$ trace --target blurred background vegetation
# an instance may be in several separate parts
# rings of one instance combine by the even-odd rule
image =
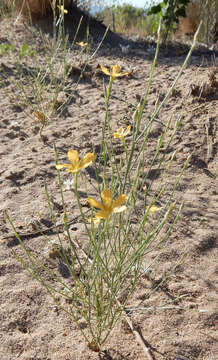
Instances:
[[[112,29],[120,33],[133,34],[137,34],[142,37],[151,36],[156,36],[159,21],[162,16],[166,14],[166,8],[162,2],[145,1],[145,6],[142,8],[137,8],[127,2],[121,5],[117,5],[115,0],[112,6],[106,6],[103,10],[96,13],[97,18],[104,22],[106,25],[110,24]],[[201,20],[203,21],[201,30],[199,40],[207,45],[211,45],[218,40],[218,0],[190,0],[185,7],[186,13],[186,17],[178,17],[178,21],[172,18],[172,22],[169,24],[169,29],[165,21],[163,25],[163,39],[167,33],[167,39],[173,39],[186,40],[191,38],[196,30]],[[161,4],[162,11],[151,13],[151,6]],[[172,0],[172,3],[176,4],[176,0]]]
[[[168,39],[173,40],[180,40],[185,41],[191,39],[201,20],[203,23],[200,34],[199,41],[211,46],[218,41],[218,0],[147,0],[141,1],[144,7],[137,7],[132,5],[137,3],[137,1],[131,0],[131,4],[127,2],[120,4],[120,0],[64,0],[66,5],[72,4],[96,17],[106,25],[110,25],[111,30],[121,33],[143,37],[151,36],[155,37],[161,16],[163,20],[163,28],[162,35],[163,41]],[[38,8],[44,16],[42,9],[48,7],[51,1],[58,4],[60,0],[0,0],[0,12],[1,16],[6,13],[13,12],[13,9],[17,9],[23,5],[23,2],[28,4],[29,7]]]

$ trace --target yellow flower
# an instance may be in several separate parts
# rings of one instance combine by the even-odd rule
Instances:
[[[161,210],[161,207],[158,207],[154,205],[152,205],[149,210],[153,217],[155,215],[153,214],[157,211]]]
[[[125,131],[123,127],[122,129],[122,127],[117,130],[117,132],[114,132],[113,135],[115,139],[122,139],[130,133],[131,128],[130,124],[126,129]]]
[[[85,42],[81,41],[83,42],[76,42],[77,45],[83,47],[87,46],[88,44],[89,43]]]
[[[68,12],[68,10],[64,9],[64,6],[62,5],[57,5],[57,6],[61,12],[67,14]]]
[[[68,152],[68,158],[71,163],[72,164],[60,164],[56,165],[56,169],[59,170],[63,168],[66,168],[68,172],[76,173],[80,171],[82,169],[87,167],[96,159],[96,155],[92,153],[89,153],[84,156],[82,160],[79,160],[78,152],[75,150],[71,150],[69,151]]]
[[[112,192],[108,189],[104,189],[101,193],[102,202],[101,203],[92,198],[88,198],[87,200],[90,205],[96,208],[99,208],[100,210],[96,215],[96,219],[108,219],[112,213],[118,213],[126,210],[126,206],[122,206],[127,199],[127,195],[123,194],[119,196],[115,199],[113,200],[112,196]]]
[[[115,79],[117,77],[121,77],[127,75],[131,74],[130,73],[129,71],[121,73],[120,70],[121,72],[121,67],[117,65],[112,65],[114,66],[110,66],[111,68],[110,72],[106,67],[102,66],[101,67],[101,71],[112,78],[113,79]]]

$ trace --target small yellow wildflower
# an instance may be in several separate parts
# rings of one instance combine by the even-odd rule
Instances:
[[[81,47],[84,47],[88,45],[88,43],[86,42],[80,41],[82,42],[76,42],[76,46],[77,45]]]
[[[108,189],[104,189],[101,193],[102,202],[101,203],[92,198],[88,198],[87,200],[90,205],[96,208],[99,208],[100,210],[96,215],[95,219],[108,219],[112,213],[117,213],[122,212],[126,210],[126,206],[122,206],[127,199],[127,195],[123,194],[117,197],[117,198],[113,200],[112,196],[112,192]]]
[[[63,5],[57,5],[58,8],[62,13],[67,14],[68,12],[69,11],[65,9]]]
[[[121,67],[118,65],[114,65],[109,67],[111,67],[111,68],[110,72],[106,67],[102,66],[101,67],[101,71],[112,78],[113,79],[115,79],[117,77],[122,77],[126,75],[128,75],[131,73],[127,71],[122,73],[121,72]]]
[[[160,211],[161,209],[161,207],[158,207],[154,205],[152,205],[149,210],[153,217],[155,215],[153,214],[157,211]]]
[[[113,135],[115,139],[122,139],[130,133],[131,128],[130,124],[126,129],[125,131],[123,127],[122,129],[122,127],[117,130],[117,132],[114,132]]]
[[[96,159],[96,155],[92,153],[89,153],[84,156],[82,160],[79,160],[78,152],[75,150],[71,150],[69,151],[68,152],[68,158],[71,163],[72,164],[60,164],[56,165],[56,169],[59,170],[63,168],[66,168],[68,172],[76,173],[80,171],[82,169],[87,167]]]

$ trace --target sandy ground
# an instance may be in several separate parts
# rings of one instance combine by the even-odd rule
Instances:
[[[177,199],[185,201],[185,206],[179,221],[170,238],[168,245],[155,264],[149,277],[142,277],[130,301],[132,307],[139,305],[144,310],[132,313],[131,319],[151,349],[153,360],[214,360],[218,358],[217,337],[217,275],[218,191],[217,182],[218,168],[217,149],[218,90],[216,69],[217,59],[206,52],[196,51],[182,75],[175,90],[159,116],[159,120],[165,124],[171,116],[173,121],[183,114],[182,124],[168,152],[169,157],[177,149],[177,154],[167,183],[174,184],[176,175],[190,153],[193,157],[176,191]],[[25,103],[18,85],[23,78],[11,54],[0,56],[0,120],[1,134],[0,151],[1,159],[0,196],[1,210],[7,210],[21,234],[33,234],[22,238],[35,255],[42,255],[65,277],[58,259],[49,259],[45,251],[45,240],[33,229],[33,223],[37,221],[45,230],[51,226],[48,207],[44,192],[44,184],[48,186],[57,218],[63,219],[52,145],[56,145],[60,162],[65,162],[67,150],[74,148],[83,154],[97,149],[101,138],[101,131],[105,113],[105,103],[103,93],[103,81],[107,84],[107,79],[98,74],[97,65],[120,64],[124,70],[133,70],[133,76],[115,80],[110,107],[112,129],[131,124],[131,112],[128,103],[136,106],[140,97],[144,95],[152,64],[152,47],[142,40],[132,43],[129,54],[123,54],[119,46],[120,38],[116,36],[103,46],[89,64],[87,75],[80,82],[70,103],[61,115],[55,114],[43,131],[44,144],[39,137],[39,125],[32,115],[32,107]],[[103,347],[101,354],[93,352],[89,349],[71,319],[63,312],[56,309],[45,289],[22,268],[12,254],[13,249],[21,253],[20,247],[13,237],[12,231],[1,211],[0,220],[1,235],[0,250],[0,346],[1,360],[21,360],[122,359],[146,359],[145,354],[122,318]],[[184,49],[176,46],[161,51],[143,118],[145,124],[151,114],[158,94],[163,98],[176,76],[184,59]],[[45,65],[46,44],[42,43],[37,28],[31,33],[30,28],[20,22],[13,26],[13,20],[0,23],[1,34],[0,43],[6,43],[12,39],[19,44],[23,42],[31,44],[34,38],[36,49],[40,53],[38,67]],[[70,215],[72,237],[82,244],[86,239],[73,194],[71,189],[65,189],[65,197]],[[148,166],[157,141],[164,127],[156,121],[150,134],[146,151],[146,166]],[[69,54],[79,68],[79,49],[75,46]],[[165,277],[165,282],[147,299],[147,294]],[[67,83],[74,88],[78,75],[72,74]],[[34,95],[28,87],[29,102],[33,104]],[[182,263],[172,270],[184,253]],[[55,234],[47,232],[49,239],[55,238]],[[46,20],[41,26],[43,30],[49,24]],[[91,181],[91,173],[87,170],[87,177]],[[70,176],[63,172],[63,180]],[[62,93],[63,100],[68,94]]]

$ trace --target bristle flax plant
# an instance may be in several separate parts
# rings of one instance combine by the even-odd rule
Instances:
[[[41,235],[52,251],[52,256],[58,258],[68,270],[69,276],[64,278],[46,261],[45,254],[36,255],[25,244],[7,213],[6,216],[24,252],[23,257],[14,250],[14,254],[23,267],[46,288],[56,305],[69,314],[87,343],[90,349],[100,351],[129,302],[141,276],[144,262],[148,271],[150,265],[149,255],[154,249],[160,252],[167,247],[169,237],[178,220],[183,204],[177,204],[175,194],[176,188],[187,166],[188,158],[172,186],[166,181],[175,158],[176,149],[172,156],[166,161],[166,153],[173,140],[182,120],[181,115],[173,127],[171,119],[163,127],[162,133],[157,142],[153,157],[149,161],[149,165],[145,166],[145,152],[151,126],[161,111],[169,96],[167,95],[161,104],[153,113],[151,119],[147,123],[144,118],[147,100],[155,65],[152,69],[152,74],[145,92],[145,97],[136,109],[132,121],[128,128],[112,128],[110,109],[110,96],[119,78],[129,75],[127,71],[122,71],[118,65],[112,65],[110,70],[102,65],[101,71],[109,77],[109,83],[105,90],[105,121],[102,127],[101,151],[99,154],[89,153],[81,157],[75,149],[69,149],[67,154],[69,163],[59,163],[57,151],[55,148],[56,166],[63,210],[62,217],[65,230],[64,235],[59,233],[57,222],[47,188],[46,192],[50,214],[56,230],[55,240],[51,242],[50,236]],[[65,170],[73,177],[74,187],[71,196],[74,200],[79,213],[78,220],[82,225],[85,233],[86,241],[77,241],[70,228],[71,212],[67,209],[61,174]],[[116,161],[115,154],[116,145],[121,141],[123,148],[119,166]],[[86,170],[89,166],[93,168],[96,176],[91,178],[91,184],[83,185],[87,179]],[[155,168],[160,174],[159,178],[151,178],[148,186],[147,181],[150,171]],[[81,192],[81,186],[85,186],[86,205],[90,207],[85,212]],[[192,47],[182,68],[187,64],[196,41],[196,34]],[[181,73],[180,71],[168,94],[172,92]],[[81,322],[85,322],[85,327],[81,326]]]
[[[10,94],[11,100],[21,107],[28,117],[35,121],[39,121],[40,125],[40,129],[39,134],[40,138],[44,143],[43,136],[43,132],[47,124],[54,119],[59,118],[72,100],[89,62],[97,53],[102,43],[103,38],[99,43],[96,49],[91,52],[89,31],[87,27],[87,37],[86,42],[78,42],[79,32],[83,22],[83,18],[78,19],[78,25],[73,40],[69,42],[69,35],[66,29],[66,23],[65,18],[70,15],[70,10],[65,9],[64,4],[69,4],[69,1],[59,0],[51,0],[49,3],[53,16],[53,30],[51,38],[32,26],[31,15],[31,7],[25,16],[26,28],[34,46],[28,45],[24,42],[20,44],[19,40],[13,39],[10,33],[8,35],[8,43],[0,45],[0,51],[1,55],[10,53],[13,57],[16,67],[14,84],[17,89],[19,95],[15,98]],[[75,67],[79,69],[80,75],[73,83],[69,81],[72,71]],[[77,48],[77,58],[71,55],[73,48]],[[30,4],[27,1],[27,8],[34,6],[34,1]],[[106,29],[104,37],[106,36],[107,30]],[[40,45],[37,43],[40,39]],[[40,51],[36,51],[39,47]]]

